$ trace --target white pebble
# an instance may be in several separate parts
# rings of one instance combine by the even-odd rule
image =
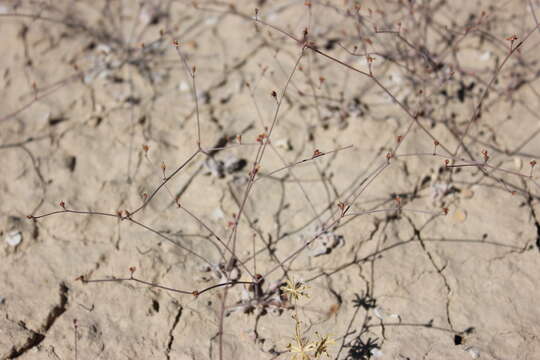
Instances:
[[[189,90],[190,88],[188,84],[184,81],[182,81],[178,86],[178,88],[181,92],[185,92]]]
[[[485,61],[489,60],[491,58],[491,54],[490,51],[488,51],[484,52],[480,57],[480,60]]]
[[[480,351],[476,348],[472,347],[469,347],[464,350],[467,351],[473,359],[478,359],[480,355]]]
[[[212,213],[212,218],[215,220],[220,220],[224,218],[226,216],[220,208],[215,208]]]
[[[105,44],[98,44],[98,46],[96,48],[97,51],[102,53],[109,54],[111,50],[111,47]]]
[[[5,237],[5,240],[9,245],[14,247],[20,244],[22,240],[22,235],[20,231],[14,231],[7,233]]]
[[[216,24],[218,20],[217,17],[213,16],[214,17],[209,17],[205,22],[206,25],[214,25]]]
[[[382,351],[376,348],[374,348],[370,350],[371,354],[374,358],[378,358],[383,356],[384,355]]]
[[[385,316],[383,308],[377,307],[373,310],[374,315],[378,318],[382,320],[383,320]]]

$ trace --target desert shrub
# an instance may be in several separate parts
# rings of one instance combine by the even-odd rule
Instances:
[[[532,299],[537,292],[531,273],[540,248],[536,159],[539,153],[537,115],[537,6],[534,2],[354,1],[131,1],[55,2],[27,0],[3,4],[0,25],[9,44],[2,62],[4,107],[0,115],[4,228],[6,261],[1,266],[7,294],[1,309],[10,338],[0,351],[4,357],[32,356],[58,358],[312,358],[328,356],[347,359],[394,358],[459,358],[480,356],[526,358],[539,349],[533,339],[539,316]],[[297,301],[307,285],[310,297]]]

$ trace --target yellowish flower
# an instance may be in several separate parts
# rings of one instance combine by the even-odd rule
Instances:
[[[308,360],[312,359],[311,353],[316,350],[316,343],[309,343],[309,338],[303,337],[301,335],[300,322],[295,318],[296,322],[295,331],[295,338],[296,344],[288,344],[287,349],[294,354],[291,360]]]
[[[296,282],[296,283],[290,280],[287,280],[286,283],[287,285],[280,288],[281,290],[290,296],[290,299],[294,298],[296,300],[303,296],[309,298],[309,296],[306,291],[309,287],[308,287],[300,282]]]
[[[288,344],[287,348],[293,355],[292,360],[305,360],[318,359],[324,354],[329,357],[328,346],[335,344],[335,341],[327,335],[323,337],[316,333],[319,339],[318,341],[310,342],[309,337],[302,337],[301,332],[301,323],[295,316],[294,318],[296,322],[295,331],[295,344]]]

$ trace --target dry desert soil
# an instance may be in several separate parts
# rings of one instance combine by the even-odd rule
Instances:
[[[455,359],[540,360],[540,164],[540,74],[540,2],[536,0],[475,1],[413,0],[356,1],[350,0],[93,0],[2,0],[0,10],[0,359],[334,359],[451,360]],[[294,288],[307,294],[294,299]]]

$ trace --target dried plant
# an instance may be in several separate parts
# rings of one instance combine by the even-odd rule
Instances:
[[[467,12],[451,1],[259,1],[252,3],[219,0],[134,2],[125,0],[87,2],[20,0],[1,6],[0,25],[16,34],[20,48],[6,48],[10,60],[23,63],[20,70],[4,69],[6,107],[0,115],[0,151],[6,155],[5,178],[0,184],[18,196],[8,200],[22,207],[4,226],[10,260],[47,239],[66,248],[54,254],[70,264],[60,283],[60,301],[39,329],[22,328],[32,335],[8,351],[12,359],[38,346],[58,317],[69,313],[75,359],[88,353],[101,325],[112,318],[95,310],[94,301],[117,311],[118,298],[139,289],[153,300],[148,314],[158,314],[161,300],[173,314],[163,353],[173,359],[178,324],[188,308],[198,325],[214,329],[216,335],[205,339],[197,335],[182,349],[184,356],[226,359],[255,348],[268,357],[369,359],[382,356],[388,327],[430,330],[465,340],[475,329],[451,320],[452,283],[445,273],[470,261],[466,258],[449,267],[459,251],[445,253],[438,245],[481,246],[500,248],[494,259],[540,247],[531,232],[540,228],[539,204],[537,103],[540,97],[534,86],[540,74],[534,51],[538,35],[537,6],[533,0],[514,5],[480,3]],[[376,264],[396,249],[404,250],[393,283],[410,284],[400,277],[410,265],[412,248],[428,265],[405,274],[440,277],[445,314],[429,321],[408,321],[408,315],[382,303]],[[516,241],[470,230],[464,226],[467,216],[485,221],[492,203],[526,211],[529,220]],[[293,341],[287,345],[269,336],[266,314],[293,316]],[[467,202],[477,191],[490,204],[479,210]],[[117,357],[104,343],[91,356]],[[477,343],[467,344],[462,350],[479,357]],[[311,332],[311,326],[337,337]],[[404,297],[414,297],[418,291],[410,289]],[[285,316],[271,326],[284,326]],[[114,275],[119,267],[130,275]],[[448,232],[441,238],[433,228]],[[118,346],[131,347],[119,339]]]

